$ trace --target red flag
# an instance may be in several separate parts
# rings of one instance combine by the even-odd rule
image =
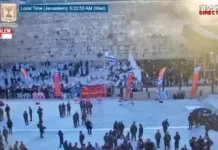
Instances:
[[[160,86],[162,85],[164,76],[166,69],[166,67],[164,67],[160,69],[158,75],[158,80],[157,78],[158,82],[157,80],[157,85]]]
[[[61,80],[59,75],[60,74],[56,73],[53,75],[54,89],[54,94],[56,97],[60,97],[61,95],[61,81],[59,80]]]
[[[199,66],[195,68],[192,76],[192,85],[191,94],[192,98],[195,98],[197,95],[197,89],[199,77],[199,74],[201,67]]]
[[[133,74],[130,73],[127,78],[126,86],[125,99],[128,99],[130,97],[131,85],[133,78],[134,77]]]

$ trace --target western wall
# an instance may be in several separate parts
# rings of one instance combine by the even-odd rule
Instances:
[[[113,2],[103,3],[109,5],[109,13],[25,13],[20,13],[18,27],[14,29],[13,40],[4,40],[0,41],[0,50],[1,62],[22,62],[43,61],[47,60],[54,61],[61,61],[83,59],[92,60],[101,59],[105,50],[109,50],[111,54],[120,59],[128,58],[128,51],[130,50],[134,51],[134,55],[138,59],[174,58],[183,57],[183,52],[184,40],[181,35],[184,24],[190,23],[190,19],[180,6],[180,2],[166,2]]]

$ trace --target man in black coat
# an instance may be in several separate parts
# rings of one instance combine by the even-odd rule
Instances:
[[[80,150],[80,148],[78,148],[78,143],[76,141],[73,147],[73,150]]]
[[[82,124],[83,126],[86,121],[87,117],[86,111],[83,111],[82,114],[81,118],[82,120]]]
[[[116,130],[118,129],[118,122],[116,120],[113,125],[113,129]]]
[[[163,121],[162,124],[163,130],[166,135],[166,133],[167,131],[169,126],[168,119],[167,119]]]
[[[59,129],[58,134],[60,142],[60,144],[59,148],[61,148],[61,147],[64,143],[64,136],[63,138],[64,135],[62,131],[60,130]]]
[[[210,122],[206,121],[205,122],[205,137],[209,137],[208,133],[211,128],[210,126]]]
[[[32,110],[30,106],[29,109],[30,121],[32,121]]]
[[[145,150],[155,150],[155,146],[153,142],[152,143],[150,139],[146,139],[148,140],[146,141],[144,147],[145,145]]]
[[[44,127],[42,123],[40,123],[36,126],[39,128],[40,136],[40,138],[45,138],[43,137],[44,131],[46,128],[47,127]]]
[[[192,129],[194,122],[193,113],[190,113],[188,117],[189,125],[189,130],[193,130]]]
[[[139,125],[139,133],[138,137],[139,139],[142,138],[143,134],[143,127],[140,123]]]
[[[79,115],[77,111],[73,116],[73,120],[74,126],[76,129],[79,124]]]
[[[209,138],[207,138],[206,145],[207,146],[207,150],[210,150],[212,145],[213,145],[213,141]]]
[[[3,136],[5,140],[6,144],[8,144],[8,131],[4,126],[3,129]]]
[[[204,139],[204,137],[203,139],[200,135],[199,138],[198,138],[196,143],[198,143],[199,147],[198,149],[201,150],[203,150],[205,144]]]
[[[75,116],[76,114],[77,122],[77,126],[79,126],[79,114],[76,110]]]
[[[83,99],[81,99],[79,103],[80,105],[80,109],[82,114],[84,107],[84,103],[85,103]]]
[[[9,130],[9,134],[12,134],[12,130],[13,124],[10,118],[7,122],[7,126]]]
[[[82,112],[85,111],[86,111],[86,101],[84,100],[82,100],[82,103],[81,108]]]
[[[175,143],[174,148],[175,146],[175,150],[179,150],[179,146],[180,136],[178,132],[176,132],[176,135],[174,137]]]
[[[171,137],[167,131],[164,137],[164,149],[166,150],[170,150],[170,145]]]
[[[88,106],[89,114],[92,115],[92,111],[93,105],[90,101],[88,104]]]
[[[64,117],[66,116],[66,106],[63,102],[62,107],[63,118]]]
[[[121,121],[120,124],[120,129],[122,136],[125,128],[125,127],[124,123]]]
[[[89,108],[89,103],[91,102],[86,101],[85,104],[85,109],[88,115],[89,113],[90,115]]]
[[[131,138],[133,142],[133,138],[136,142],[137,127],[135,124],[135,120],[130,128]]]
[[[60,103],[58,107],[59,107],[59,113],[61,119],[63,117],[62,106]]]
[[[70,115],[71,113],[71,105],[69,101],[68,100],[67,107],[67,115]]]
[[[4,112],[2,108],[0,106],[0,121],[4,120]]]
[[[43,113],[43,109],[39,106],[38,110],[37,111],[39,119],[39,122],[43,122],[42,119]]]
[[[28,122],[28,113],[25,111],[23,114],[23,116],[25,124],[26,125],[30,124]]]
[[[69,150],[68,141],[65,141],[63,145],[64,150]]]
[[[81,147],[83,146],[84,141],[85,137],[83,133],[82,132],[81,130],[80,132],[79,139]]]
[[[193,137],[189,140],[189,144],[192,150],[193,148],[194,150],[195,141],[196,143],[196,139],[197,138]]]
[[[91,121],[87,119],[86,123],[86,127],[89,135],[93,134],[92,133],[92,128],[93,126]]]
[[[160,146],[161,134],[159,130],[158,129],[155,135],[156,144],[157,148],[160,148]]]
[[[8,120],[10,117],[10,107],[6,104],[5,110],[7,117]]]

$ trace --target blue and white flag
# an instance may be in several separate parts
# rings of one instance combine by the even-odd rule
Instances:
[[[141,70],[138,66],[135,60],[131,51],[129,51],[128,60],[130,63],[130,65],[133,69],[134,77],[137,78],[137,79],[140,83],[142,78],[141,75]]]
[[[105,51],[105,59],[109,61],[116,61],[116,58],[113,56],[107,51]]]

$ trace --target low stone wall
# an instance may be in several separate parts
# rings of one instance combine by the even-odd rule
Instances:
[[[133,99],[137,100],[154,99],[156,98],[156,94],[157,88],[149,88],[147,93],[145,90],[145,89],[141,92],[134,92],[133,97]],[[197,93],[197,97],[204,97],[208,96],[209,93],[211,93],[211,86],[199,86],[198,89]],[[168,99],[173,99],[173,94],[174,94],[178,93],[179,89],[178,87],[166,87],[165,90],[167,91],[168,95]],[[185,98],[191,98],[191,87],[184,87],[180,90],[185,92]],[[115,92],[116,95],[119,95],[119,89],[116,89]],[[125,88],[124,90],[124,95],[125,93]]]

